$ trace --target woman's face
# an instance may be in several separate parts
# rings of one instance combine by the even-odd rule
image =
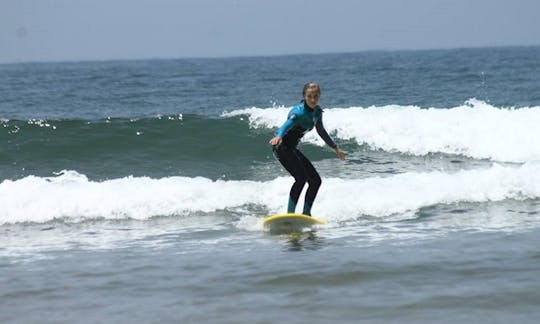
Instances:
[[[320,96],[319,90],[318,87],[313,87],[306,89],[304,97],[304,99],[307,105],[311,108],[315,108],[318,104]]]

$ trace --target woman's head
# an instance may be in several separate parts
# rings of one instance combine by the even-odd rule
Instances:
[[[317,83],[313,82],[309,82],[304,85],[303,92],[303,98],[305,102],[309,107],[313,108],[317,106],[318,104],[321,93],[321,89],[319,85]]]

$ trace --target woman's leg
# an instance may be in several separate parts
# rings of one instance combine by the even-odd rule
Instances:
[[[296,149],[291,149],[281,145],[272,147],[274,155],[287,171],[294,177],[295,181],[291,188],[289,196],[287,212],[290,213],[294,213],[301,192],[308,178],[301,158],[298,153],[302,154]]]
[[[320,176],[312,164],[300,151],[296,150],[298,156],[302,163],[307,179],[309,185],[305,196],[305,200],[304,205],[303,214],[307,215],[311,215],[311,209],[319,189],[322,181]]]

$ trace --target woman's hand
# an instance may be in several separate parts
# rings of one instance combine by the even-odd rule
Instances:
[[[274,145],[280,145],[282,142],[282,138],[280,137],[276,137],[272,138],[269,142],[269,144],[276,146]]]
[[[334,150],[334,151],[340,160],[344,160],[345,159],[345,155],[347,155],[338,147],[337,146]]]

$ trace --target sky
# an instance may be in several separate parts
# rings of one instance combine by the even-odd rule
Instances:
[[[308,53],[332,53],[374,50],[429,49],[494,46],[540,45],[540,0],[287,0],[0,0],[0,63],[39,61],[62,61],[165,58],[250,56]]]

